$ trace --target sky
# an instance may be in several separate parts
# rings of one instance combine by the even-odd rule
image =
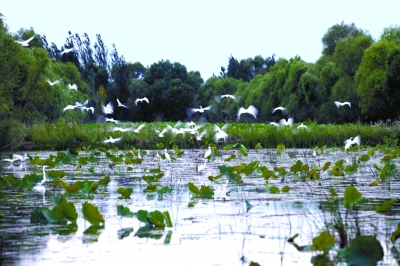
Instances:
[[[96,34],[100,34],[110,53],[115,43],[119,56],[123,55],[127,62],[140,62],[146,67],[163,60],[184,64],[188,71],[199,71],[204,81],[213,75],[219,75],[221,66],[227,67],[230,55],[240,60],[259,55],[265,58],[275,54],[276,59],[281,58],[289,59],[297,55],[307,62],[313,63],[321,56],[322,46],[321,39],[330,27],[343,21],[346,24],[354,23],[357,27],[368,31],[374,39],[378,40],[385,27],[400,25],[400,1],[387,0],[373,1],[369,0],[363,1],[338,0],[334,1],[308,0],[265,0],[229,1],[207,0],[198,1],[182,0],[168,0],[126,1],[122,0],[100,1],[69,0],[64,2],[46,0],[34,1],[2,1],[0,12],[11,33],[15,33],[21,28],[33,28],[37,34],[45,35],[49,43],[54,42],[59,48],[64,45],[69,31],[82,35],[86,32],[94,45]]]

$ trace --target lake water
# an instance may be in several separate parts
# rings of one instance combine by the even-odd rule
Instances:
[[[244,157],[236,151],[221,151],[223,157],[214,157],[201,173],[197,173],[196,167],[203,164],[205,150],[185,150],[183,156],[174,162],[158,161],[154,151],[147,151],[142,164],[133,165],[133,170],[128,170],[124,162],[110,170],[108,159],[103,155],[91,174],[88,170],[90,164],[78,169],[76,163],[68,164],[54,168],[68,173],[63,179],[69,184],[79,180],[98,180],[106,175],[111,176],[111,182],[105,187],[100,187],[94,195],[68,195],[67,200],[75,204],[79,217],[75,226],[52,224],[34,224],[29,221],[34,207],[52,208],[51,197],[64,195],[62,190],[50,188],[50,181],[45,182],[46,196],[32,190],[19,192],[7,188],[0,191],[1,202],[0,207],[0,238],[3,265],[57,265],[61,264],[88,265],[111,265],[115,263],[123,265],[247,265],[251,262],[257,262],[261,265],[311,265],[311,258],[318,252],[300,252],[286,240],[298,233],[295,243],[300,246],[312,244],[312,239],[325,229],[332,231],[335,212],[328,212],[329,188],[334,187],[341,197],[347,185],[354,183],[365,199],[363,206],[359,211],[348,214],[346,221],[351,225],[357,216],[363,236],[376,233],[386,253],[380,265],[397,265],[397,255],[391,252],[392,245],[388,239],[399,221],[398,210],[388,215],[379,215],[374,211],[375,205],[399,194],[398,180],[393,183],[390,191],[384,186],[369,187],[370,183],[376,179],[372,167],[368,166],[361,167],[355,176],[335,177],[322,172],[320,180],[303,182],[291,175],[286,176],[285,180],[271,178],[270,185],[281,189],[286,185],[291,188],[289,193],[273,194],[267,192],[264,178],[243,177],[244,184],[229,183],[225,176],[213,182],[208,180],[208,176],[219,174],[218,165],[237,165],[243,162],[249,163],[256,160],[271,169],[277,166],[286,168],[288,172],[291,165],[300,160],[310,165],[322,166],[328,160],[334,162],[342,157],[349,165],[353,156],[337,151],[313,157],[312,152],[304,150],[287,151],[281,156],[276,156],[276,150],[249,151],[249,156]],[[142,231],[140,222],[135,218],[122,218],[117,215],[117,205],[128,206],[133,213],[139,210],[155,211],[169,211],[174,227],[161,230]],[[147,185],[140,177],[149,170],[159,166],[165,175],[158,183],[172,187],[172,193],[162,194],[143,192]],[[81,207],[87,201],[97,206],[105,221],[104,229],[90,230],[90,223],[83,219]],[[2,174],[12,173],[21,178],[26,174],[42,169],[24,162],[13,165],[2,163]],[[187,182],[194,182],[197,186],[210,185],[214,191],[214,199],[195,199],[189,194]],[[117,192],[117,187],[133,187],[133,193],[129,199],[122,199]],[[39,157],[46,158],[57,152],[40,152]],[[237,159],[225,162],[232,152],[237,153]],[[341,202],[338,212],[345,218],[345,210]],[[79,156],[88,156],[91,154],[81,152]],[[331,252],[331,258],[335,258],[336,252]],[[349,234],[355,233],[350,228]]]

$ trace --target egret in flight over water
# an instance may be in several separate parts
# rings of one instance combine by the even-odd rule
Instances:
[[[224,95],[219,95],[214,97],[215,101],[218,103],[220,102],[222,98],[231,98],[235,101],[237,102],[240,101],[241,97],[239,96],[232,95],[226,94]]]
[[[352,146],[352,145],[357,144],[359,146],[361,142],[361,140],[360,136],[357,136],[353,138],[350,138],[344,141],[345,147],[346,150]]]
[[[138,98],[135,100],[135,104],[136,106],[138,102],[143,102],[144,101],[148,103],[149,103],[149,101],[147,97],[142,97],[144,98]]]
[[[240,120],[240,115],[244,113],[246,113],[250,114],[254,116],[254,118],[258,118],[256,117],[258,113],[258,109],[256,108],[252,105],[251,105],[246,109],[242,107],[239,110],[237,114],[237,116]]]

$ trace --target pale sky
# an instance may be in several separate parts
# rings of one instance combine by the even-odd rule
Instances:
[[[328,28],[343,21],[347,24],[355,23],[356,27],[367,30],[375,40],[379,39],[384,28],[393,25],[400,25],[400,1],[389,0],[369,1],[338,0],[334,1],[308,0],[285,0],[273,1],[269,0],[225,1],[212,0],[192,1],[188,0],[106,1],[87,1],[83,0],[53,1],[48,0],[32,1],[17,1],[3,1],[0,8],[10,32],[17,32],[21,27],[28,28],[33,27],[36,33],[46,35],[48,42],[53,42],[60,48],[65,42],[69,31],[82,35],[86,32],[94,45],[97,33],[101,34],[103,41],[111,52],[113,42],[116,45],[119,55],[123,55],[127,62],[141,62],[145,67],[161,60],[168,60],[185,65],[188,71],[198,70],[205,81],[214,74],[219,75],[221,65],[227,67],[229,55],[239,59],[253,58],[257,55],[268,57],[275,53],[276,58],[290,58],[298,55],[307,62],[314,62],[321,56],[322,46],[321,40]]]

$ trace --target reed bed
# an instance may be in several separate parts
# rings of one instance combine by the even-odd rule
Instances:
[[[162,122],[148,123],[139,133],[131,132],[115,132],[111,129],[116,126],[123,127],[138,126],[143,123],[121,123],[117,125],[108,123],[97,123],[85,124],[59,122],[55,123],[44,123],[33,125],[27,128],[26,142],[20,146],[20,150],[28,149],[33,150],[63,150],[70,148],[86,146],[97,147],[107,145],[102,142],[110,137],[116,138],[123,137],[120,142],[113,144],[122,149],[129,149],[133,146],[144,149],[156,149],[157,143],[163,143],[166,148],[176,145],[183,149],[206,147],[212,144],[223,145],[229,143],[239,143],[249,148],[255,148],[258,143],[264,148],[276,148],[279,143],[288,148],[312,148],[318,146],[339,147],[343,146],[343,140],[360,135],[363,145],[374,146],[388,138],[395,139],[400,137],[400,122],[395,122],[390,125],[383,123],[377,123],[368,125],[360,124],[323,124],[307,123],[307,129],[297,129],[298,124],[282,127],[261,123],[230,123],[227,131],[228,137],[225,142],[216,143],[213,137],[215,133],[212,129],[214,124],[204,123],[201,130],[207,130],[207,134],[200,140],[196,140],[195,136],[189,133],[175,135],[168,131],[163,137],[159,137],[154,129],[163,130],[167,124],[173,127],[176,123],[168,122]],[[222,128],[224,124],[216,124]]]

